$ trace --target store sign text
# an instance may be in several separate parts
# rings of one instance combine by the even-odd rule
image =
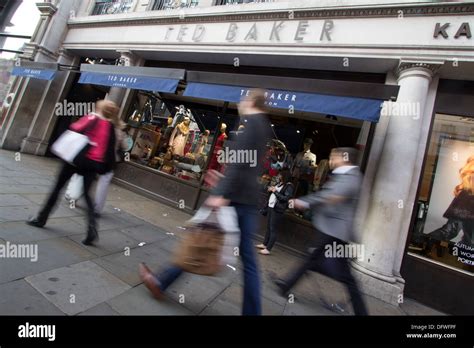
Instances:
[[[271,91],[269,92],[265,92],[266,104],[270,106],[282,106],[278,104],[279,101],[284,102],[296,102],[296,94],[283,92],[275,92]],[[251,89],[241,89],[241,92],[240,97],[249,96],[250,90]]]
[[[449,38],[449,34],[447,30],[449,28],[450,24],[451,23],[436,23],[435,29],[434,32],[434,38],[438,38],[440,34],[443,38],[447,39]],[[470,39],[472,36],[470,26],[468,22],[463,22],[459,27],[456,32],[454,36],[455,40],[462,36],[466,36],[465,37]]]
[[[244,30],[236,23],[230,23],[226,31],[225,40],[228,42],[235,42],[240,36],[246,42],[258,42],[267,39],[270,41],[280,42],[282,33],[285,29],[287,21],[276,21],[272,23],[270,34],[263,36],[260,26],[267,26],[267,23],[260,23],[254,22],[249,29]],[[197,24],[192,34],[189,32],[190,28],[188,25],[181,25],[177,31],[175,27],[171,26],[167,28],[164,40],[168,41],[174,38],[181,43],[190,37],[193,42],[199,42],[203,40],[206,34],[206,26],[202,24]],[[303,42],[306,36],[312,32],[311,29],[310,21],[305,20],[298,21],[296,29],[293,29],[292,37],[295,42]],[[334,27],[334,20],[324,20],[321,30],[318,33],[319,41],[332,41],[331,34]]]

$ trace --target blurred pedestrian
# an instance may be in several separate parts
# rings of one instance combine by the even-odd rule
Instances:
[[[113,167],[115,163],[115,134],[113,121],[116,119],[119,109],[114,102],[106,100],[101,100],[96,103],[96,111],[84,116],[74,123],[69,126],[70,130],[86,135],[89,139],[89,146],[74,159],[73,164],[64,162],[60,171],[56,179],[55,185],[48,198],[37,216],[26,223],[38,227],[44,226],[57,201],[59,193],[71,177],[76,173],[84,177],[84,193],[88,209],[87,218],[87,237],[81,242],[86,245],[92,245],[98,236],[94,212],[94,205],[89,193],[97,174],[104,174],[110,171]]]
[[[287,296],[289,292],[305,272],[309,270],[322,271],[345,284],[350,294],[355,314],[360,315],[366,315],[367,311],[355,280],[350,271],[350,258],[356,256],[345,254],[341,257],[334,249],[343,250],[350,250],[344,247],[354,239],[353,223],[363,176],[355,164],[358,153],[354,148],[336,148],[331,151],[329,165],[332,170],[332,174],[328,182],[324,184],[321,190],[301,198],[289,202],[296,209],[311,209],[313,214],[312,221],[314,226],[318,233],[316,245],[304,262],[284,279],[276,279],[275,282],[283,296]],[[328,253],[331,249],[334,253]]]
[[[289,181],[291,176],[290,171],[286,169],[281,171],[278,175],[278,183],[274,186],[270,186],[267,191],[271,192],[267,205],[267,229],[263,243],[255,246],[260,249],[259,253],[265,255],[269,255],[276,241],[278,231],[281,227],[283,220],[283,216],[288,206],[288,203],[293,194],[294,190],[293,184]]]
[[[222,151],[244,151],[235,153],[247,154],[248,161],[241,161],[226,164],[226,169],[222,178],[214,174],[212,181],[218,183],[204,203],[208,206],[214,208],[230,205],[236,209],[241,234],[239,251],[244,267],[244,286],[242,315],[261,315],[261,302],[260,279],[256,255],[254,250],[253,237],[257,227],[257,208],[258,196],[260,192],[258,178],[261,173],[261,164],[266,148],[266,144],[271,138],[271,128],[265,111],[265,92],[261,90],[251,90],[242,100],[239,104],[239,112],[241,117],[246,119],[245,127],[236,139]],[[160,298],[162,294],[171,283],[182,274],[182,270],[174,265],[170,266],[162,273],[155,275],[142,263],[140,269],[140,275],[145,284],[155,297]]]
[[[99,176],[96,187],[95,196],[95,203],[94,210],[97,217],[101,214],[105,205],[106,200],[109,186],[114,175],[114,168],[108,172],[104,174]],[[123,161],[123,157],[125,152],[131,150],[130,146],[128,142],[128,136],[125,130],[127,126],[124,122],[120,120],[118,113],[113,121],[115,126],[114,131],[115,129],[116,144],[115,148],[116,160],[117,163]]]

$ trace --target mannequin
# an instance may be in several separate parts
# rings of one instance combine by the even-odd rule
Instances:
[[[317,167],[316,162],[317,159],[315,154],[311,152],[311,147],[314,141],[310,138],[306,138],[304,142],[303,147],[303,151],[296,155],[294,163],[292,172],[292,176],[298,180],[296,187],[296,192],[300,188],[305,196],[308,192],[310,182],[312,185],[314,178],[314,171]]]
[[[184,156],[184,150],[187,140],[189,134],[190,118],[188,117],[184,117],[184,120],[175,127],[171,135],[169,144],[171,148],[174,155]]]
[[[209,165],[209,169],[213,169],[218,171],[223,173],[224,167],[221,163],[219,163],[217,159],[219,151],[223,149],[224,145],[224,142],[227,138],[226,132],[227,126],[224,122],[223,124],[222,122],[220,130],[220,134],[217,139],[216,142],[212,156],[211,161]]]
[[[172,126],[174,127],[184,121],[184,119],[186,116],[186,110],[184,105],[180,105],[179,108],[177,107],[178,110],[174,117],[173,124]]]
[[[198,142],[195,152],[197,154],[203,155],[204,154],[204,150],[207,144],[208,144],[208,140],[210,133],[210,131],[209,130],[205,130],[202,134]]]
[[[162,134],[160,142],[159,151],[159,153],[164,152],[167,150],[168,145],[171,135],[173,131],[172,122],[173,124],[173,117],[169,116],[167,120],[167,126],[162,128],[161,132]]]

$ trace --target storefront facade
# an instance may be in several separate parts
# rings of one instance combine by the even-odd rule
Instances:
[[[17,96],[7,112],[1,132],[3,148],[44,155],[60,124],[68,123],[55,115],[56,105],[81,89],[97,88],[108,97],[119,104],[131,138],[130,161],[121,164],[115,175],[115,182],[182,209],[194,211],[209,194],[201,175],[208,169],[224,170],[216,159],[218,151],[246,125],[238,116],[235,103],[252,87],[267,88],[269,112],[276,139],[262,180],[271,180],[285,165],[291,171],[299,196],[318,189],[327,174],[327,160],[330,149],[336,146],[352,146],[361,148],[360,164],[365,174],[359,214],[358,229],[366,257],[352,263],[366,293],[393,304],[401,303],[405,294],[449,313],[473,314],[474,308],[468,298],[454,295],[459,292],[474,288],[472,258],[472,218],[468,213],[474,186],[471,182],[474,130],[474,40],[471,32],[474,25],[474,3],[390,3],[357,5],[349,0],[336,7],[325,0],[309,6],[307,1],[281,2],[219,6],[211,1],[189,2],[189,7],[160,12],[162,4],[145,1],[121,2],[125,13],[90,15],[103,12],[95,1],[43,5],[45,28],[39,30],[29,58],[37,62],[61,64],[54,79],[49,81],[23,77],[15,80],[13,88]],[[279,243],[300,252],[309,247],[313,235],[309,220],[288,212]],[[295,172],[295,160],[300,152],[306,163]],[[63,41],[45,32],[66,32]],[[65,67],[76,67],[76,71],[68,71]]]

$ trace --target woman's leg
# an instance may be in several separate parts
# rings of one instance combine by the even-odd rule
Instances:
[[[96,187],[95,198],[95,213],[100,214],[104,208],[107,196],[109,186],[115,172],[111,171],[101,176],[100,176],[97,183]]]
[[[57,201],[59,194],[64,186],[76,171],[75,167],[65,162],[64,162],[63,166],[57,177],[55,185],[48,198],[45,204],[39,213],[36,219],[29,221],[30,224],[40,227],[44,226],[47,220]]]
[[[87,236],[83,243],[83,244],[90,245],[93,241],[97,239],[98,235],[96,227],[96,224],[94,212],[94,205],[92,200],[90,196],[90,190],[96,176],[95,172],[88,171],[84,173],[84,194],[87,205],[88,210],[87,217],[88,223],[87,232]]]
[[[268,246],[269,240],[270,240],[271,230],[272,218],[273,212],[273,208],[268,207],[267,214],[267,224],[265,237],[263,243],[263,245]]]
[[[270,221],[269,220],[270,230],[268,244],[265,244],[268,250],[270,251],[273,247],[277,237],[278,229],[282,221],[283,214],[281,213],[275,212],[274,209],[270,209],[272,210],[272,217]]]

